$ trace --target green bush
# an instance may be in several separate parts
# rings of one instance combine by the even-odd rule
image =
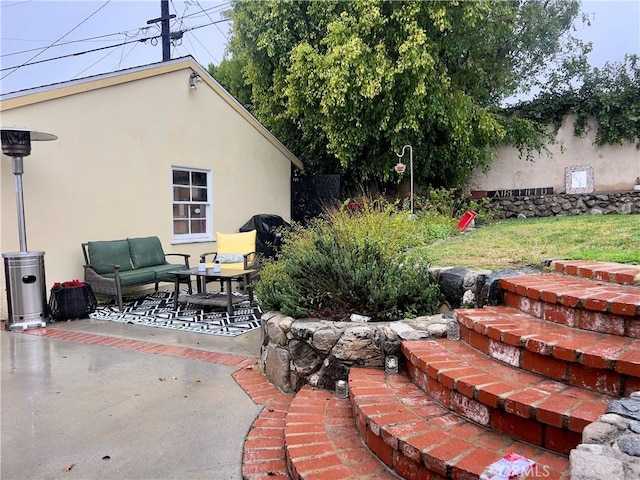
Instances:
[[[423,215],[427,213],[436,213],[443,216],[459,220],[465,212],[469,210],[474,211],[478,214],[477,221],[487,222],[495,219],[495,212],[489,208],[490,199],[486,197],[478,200],[472,199],[471,194],[455,188],[430,188],[425,195],[414,195],[414,209],[418,215]],[[399,199],[397,203],[398,208],[409,211],[410,207],[410,198]]]
[[[308,316],[345,321],[353,313],[369,316],[375,321],[395,320],[409,316],[433,314],[439,303],[438,286],[430,282],[427,263],[416,247],[423,246],[452,233],[454,228],[450,220],[435,214],[413,219],[383,201],[364,203],[357,212],[344,209],[331,213],[306,228],[296,226],[284,236],[282,250],[277,260],[267,262],[263,267],[256,291],[262,307],[267,310],[278,310],[297,319]]]

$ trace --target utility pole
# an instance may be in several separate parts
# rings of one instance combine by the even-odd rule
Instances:
[[[170,48],[170,35],[171,37],[169,20],[176,17],[176,14],[169,15],[169,7],[168,0],[161,0],[161,17],[147,21],[147,24],[151,24],[161,22],[161,28],[162,46],[163,54],[163,61],[168,61],[171,59]]]

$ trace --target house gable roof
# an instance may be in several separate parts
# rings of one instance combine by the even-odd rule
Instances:
[[[0,112],[38,103],[99,89],[186,69],[192,70],[234,110],[238,113],[254,128],[298,168],[304,169],[302,162],[247,110],[206,71],[190,56],[167,61],[85,78],[11,93],[2,95],[0,103]]]

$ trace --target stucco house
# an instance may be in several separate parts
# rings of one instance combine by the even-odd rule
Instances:
[[[47,292],[54,282],[83,278],[82,242],[154,235],[159,237],[166,253],[188,253],[194,265],[202,252],[215,251],[215,232],[233,233],[255,214],[276,214],[289,221],[291,212],[290,188],[293,169],[303,169],[302,163],[219,84],[191,56],[169,61],[3,95],[0,104],[1,125],[25,127],[58,135],[57,141],[33,142],[31,155],[24,158],[23,189],[28,251],[45,251]],[[0,163],[0,252],[19,252],[15,186],[11,159],[3,154]],[[0,317],[7,318],[4,270],[0,276]]]

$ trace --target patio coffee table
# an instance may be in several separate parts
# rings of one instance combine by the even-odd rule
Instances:
[[[207,280],[217,280],[224,281],[226,292],[226,300],[223,296],[223,302],[225,302],[227,307],[227,313],[231,316],[233,313],[233,302],[237,303],[242,300],[234,299],[231,289],[233,280],[244,280],[247,289],[249,301],[253,303],[253,289],[249,285],[251,275],[255,273],[255,270],[232,269],[227,269],[223,267],[219,273],[214,273],[212,269],[201,270],[197,267],[192,268],[176,270],[168,272],[174,275],[175,279],[174,284],[174,308],[177,308],[179,301],[201,306],[224,306],[224,303],[220,305],[220,295],[209,295],[206,291],[206,284]],[[186,277],[196,277],[197,283],[197,294],[180,296],[179,291],[180,279]]]

